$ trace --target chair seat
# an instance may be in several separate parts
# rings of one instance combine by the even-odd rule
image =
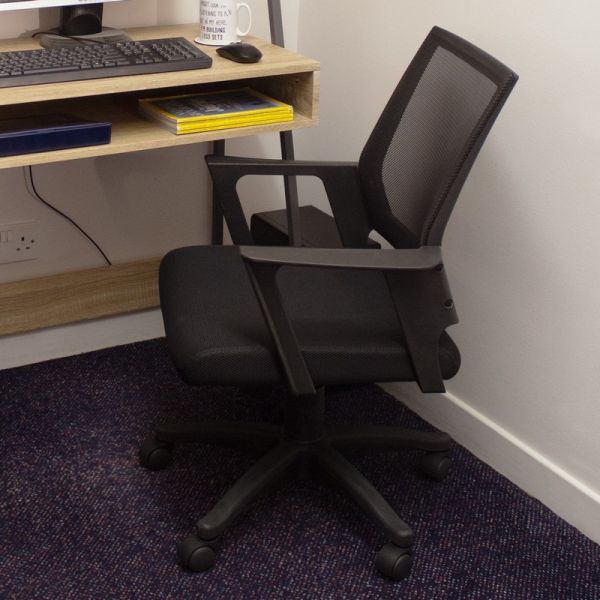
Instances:
[[[175,364],[182,377],[190,384],[282,384],[284,380],[276,352],[239,252],[232,246],[195,246],[175,250],[166,255],[160,266],[160,295],[168,345]],[[385,280],[381,272],[297,267],[283,267],[279,274],[279,287],[308,367],[316,386],[379,381],[413,381],[415,376]],[[460,366],[460,355],[453,341],[445,332],[440,339],[439,357],[444,380],[452,377]]]

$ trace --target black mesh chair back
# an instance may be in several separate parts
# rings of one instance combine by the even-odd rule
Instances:
[[[371,226],[396,248],[409,248],[440,244],[446,224],[469,170],[495,119],[517,80],[516,74],[491,56],[459,37],[438,27],[434,27],[415,56],[394,92],[361,154],[359,170]]]

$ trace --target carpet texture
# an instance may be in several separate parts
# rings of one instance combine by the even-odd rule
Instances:
[[[397,584],[379,578],[373,566],[375,552],[386,540],[348,499],[317,482],[292,480],[255,503],[226,534],[214,570],[203,574],[184,573],[175,561],[175,543],[193,530],[194,523],[252,463],[253,455],[217,446],[180,446],[175,453],[175,464],[167,471],[149,472],[137,465],[137,447],[159,421],[215,419],[278,421],[277,403],[283,391],[209,387],[191,389],[180,382],[161,339],[0,372],[0,599],[5,600],[171,599],[230,600],[400,599],[593,600],[600,599],[600,548],[461,447],[454,449],[452,473],[442,484],[420,479],[414,471],[417,452],[347,454],[415,530],[414,567],[410,578]],[[376,386],[337,389],[329,396],[328,413],[330,421],[391,424],[425,429],[429,426]]]

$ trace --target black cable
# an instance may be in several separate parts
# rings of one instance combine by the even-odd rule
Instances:
[[[85,37],[77,36],[73,36],[59,33],[56,31],[38,31],[33,33],[31,37],[34,38],[39,35],[50,35],[60,37],[66,39],[73,40],[83,44],[93,43],[98,44],[103,44],[106,42],[99,40]]]
[[[69,222],[84,236],[91,242],[102,256],[108,265],[112,267],[112,263],[104,252],[91,236],[86,232],[70,217],[52,205],[43,198],[41,196],[36,189],[33,177],[32,165],[27,167],[23,167],[32,191],[36,198],[46,206]]]

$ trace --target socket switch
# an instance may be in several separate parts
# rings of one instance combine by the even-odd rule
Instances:
[[[0,264],[4,264],[23,261],[33,260],[39,257],[38,247],[37,224],[36,220],[18,223],[0,224]]]

